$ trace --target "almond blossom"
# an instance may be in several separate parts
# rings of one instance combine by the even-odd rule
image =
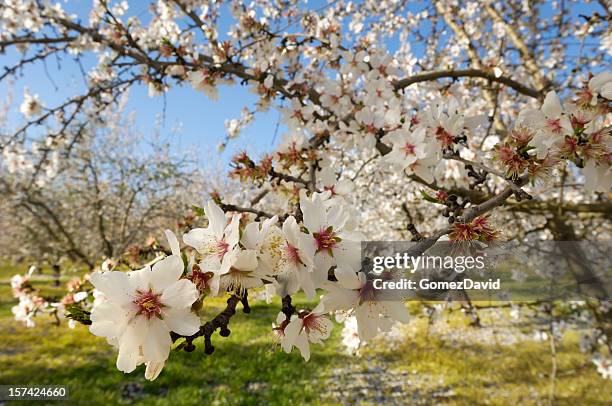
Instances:
[[[20,107],[20,112],[26,117],[31,117],[39,115],[42,111],[43,106],[39,98],[38,94],[31,95],[26,91],[24,94],[24,99]]]
[[[425,127],[421,126],[413,131],[403,128],[390,133],[388,137],[393,146],[392,151],[385,157],[387,161],[404,169],[409,174],[413,173],[429,183],[434,182],[433,168],[439,161],[439,146],[434,143],[426,141],[427,135]]]
[[[166,234],[173,253],[150,267],[127,273],[117,271],[97,272],[91,275],[91,282],[97,290],[103,293],[106,300],[94,308],[91,314],[91,322],[90,331],[95,335],[102,336],[117,343],[119,352],[116,365],[118,369],[126,373],[132,372],[143,360],[148,363],[147,376],[152,379],[156,377],[169,355],[171,343],[170,331],[187,336],[199,331],[200,323],[199,317],[191,312],[191,306],[198,297],[196,286],[190,281],[181,278],[184,268],[177,239],[171,231],[167,230]]]
[[[551,149],[560,147],[564,140],[564,135],[569,135],[573,133],[571,123],[568,116],[564,113],[562,104],[556,92],[552,91],[547,93],[541,109],[527,109],[520,112],[519,121],[525,125],[530,126],[539,130],[529,144],[536,147],[537,155],[537,159],[544,159]]]
[[[319,173],[317,179],[319,179],[324,191],[327,191],[331,193],[331,197],[348,197],[350,193],[354,191],[354,183],[348,179],[345,178],[337,179],[336,175],[332,167],[329,166],[322,169]]]
[[[266,267],[266,272],[270,275],[276,275],[275,285],[277,294],[283,296],[296,293],[299,289],[303,290],[308,298],[312,299],[315,294],[315,286],[313,278],[315,248],[315,241],[311,235],[301,231],[295,217],[290,216],[283,222],[282,231],[276,227],[272,228],[263,242],[261,258],[262,262]]]
[[[26,327],[31,328],[37,326],[33,319],[37,310],[39,306],[35,299],[28,295],[23,295],[19,297],[19,303],[11,308],[11,312],[13,313],[15,320],[25,323]]]
[[[359,266],[360,258],[360,242],[358,234],[344,228],[350,218],[338,202],[332,201],[330,206],[326,207],[324,202],[329,198],[329,194],[314,193],[309,198],[303,189],[300,193],[300,207],[304,217],[304,225],[314,240],[315,246],[315,286],[327,279],[327,270],[333,265],[345,266],[355,269]]]
[[[339,310],[347,311],[356,317],[359,340],[368,341],[377,335],[379,331],[389,331],[395,321],[405,323],[409,321],[408,312],[402,301],[384,300],[379,296],[380,292],[374,288],[372,282],[366,279],[366,275],[362,272],[357,272],[345,267],[339,266],[333,271],[338,282],[329,284],[324,289],[328,292],[322,297],[321,302],[328,313]]]
[[[321,9],[294,2],[220,2],[158,1],[142,13],[123,2],[113,5],[94,0],[88,19],[69,13],[70,3],[9,0],[0,6],[0,39],[11,60],[14,49],[23,54],[1,77],[11,79],[35,64],[64,53],[97,61],[85,72],[86,88],[46,109],[37,96],[27,92],[19,109],[26,122],[2,137],[3,160],[15,185],[15,208],[28,202],[29,192],[55,180],[71,177],[72,157],[96,155],[89,142],[99,128],[118,126],[109,110],[125,107],[130,88],[142,86],[153,96],[177,91],[217,99],[221,85],[233,85],[251,93],[240,119],[227,120],[224,149],[257,114],[275,109],[288,129],[280,145],[259,161],[244,152],[232,164],[232,176],[245,184],[205,204],[206,228],[192,228],[193,218],[180,224],[187,231],[182,240],[196,251],[185,269],[176,238],[168,232],[173,255],[156,259],[139,271],[122,273],[118,250],[109,248],[101,270],[90,278],[96,289],[76,287],[59,302],[48,303],[23,279],[12,280],[19,303],[14,316],[27,323],[42,308],[69,312],[71,308],[93,306],[91,331],[108,339],[119,351],[117,366],[126,372],[146,363],[145,378],[154,379],[164,367],[171,343],[170,333],[204,335],[206,352],[213,351],[209,339],[193,311],[209,296],[228,295],[227,309],[213,320],[225,337],[229,318],[240,301],[247,312],[247,291],[257,288],[281,296],[282,308],[274,328],[286,352],[296,346],[307,360],[311,345],[328,337],[331,323],[325,314],[334,312],[346,317],[346,341],[354,348],[408,315],[403,303],[383,299],[360,269],[360,242],[365,239],[488,241],[499,238],[499,231],[489,223],[489,212],[495,211],[511,235],[550,238],[576,234],[597,240],[606,233],[607,194],[612,187],[610,116],[612,73],[602,71],[610,51],[610,33],[598,4],[585,8],[574,2],[549,2],[542,18],[541,2],[517,1],[516,7],[485,1],[450,7],[440,0],[427,5],[406,6],[403,2],[331,2]],[[326,292],[314,311],[296,311],[289,296],[301,290],[312,300],[320,289]],[[61,252],[78,263],[76,251],[90,239],[68,238],[77,242]],[[562,46],[575,40],[582,44],[576,57]],[[86,265],[92,269],[102,259],[97,248]],[[111,224],[101,232],[105,240],[117,227]],[[578,101],[565,95],[578,87]],[[76,221],[80,236],[88,228]],[[136,246],[133,266],[141,258]],[[530,18],[515,18],[517,9]],[[203,187],[189,185],[188,194]]]
[[[271,281],[265,271],[259,264],[257,251],[250,249],[242,249],[236,246],[231,252],[227,254],[228,266],[226,270],[220,272],[220,289],[224,291],[233,290],[243,293],[248,289],[263,286],[264,280]]]
[[[593,97],[591,100],[591,105],[596,105],[597,101],[597,95],[601,95],[604,99],[612,100],[612,72],[605,71],[596,75],[588,81],[588,88],[592,93]]]
[[[285,352],[290,353],[294,346],[298,348],[303,358],[307,361],[310,359],[310,343],[317,344],[321,343],[330,336],[333,325],[332,321],[324,315],[325,311],[322,302],[311,311],[302,311],[297,314],[292,316],[290,321],[283,330],[284,334],[281,340],[281,346]]]
[[[203,257],[203,261],[204,269],[210,270],[215,269],[223,273],[227,272],[230,265],[226,256],[227,253],[232,251],[239,241],[239,216],[233,216],[229,225],[225,214],[218,205],[211,200],[204,206],[204,211],[209,223],[207,228],[195,228],[191,230],[183,236],[183,241],[188,245],[196,249]]]

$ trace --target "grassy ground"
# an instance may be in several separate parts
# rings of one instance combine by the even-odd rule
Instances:
[[[345,355],[340,344],[340,328],[336,328],[327,346],[314,346],[311,361],[304,363],[297,353],[287,355],[274,348],[270,328],[280,306],[278,302],[271,304],[253,303],[251,315],[239,313],[232,319],[230,338],[213,337],[216,352],[211,356],[205,355],[200,344],[194,353],[174,352],[159,378],[154,383],[144,380],[142,367],[126,376],[114,367],[116,353],[104,340],[93,336],[82,325],[73,330],[52,326],[50,319],[40,318],[36,328],[28,329],[13,321],[10,309],[13,304],[8,279],[16,270],[4,266],[0,273],[0,384],[59,384],[69,386],[71,404],[135,404],[158,405],[228,404],[257,405],[386,403],[393,404],[547,404],[550,388],[551,359],[547,342],[526,341],[515,345],[505,345],[487,340],[456,340],[474,333],[461,316],[455,315],[439,322],[447,334],[440,337],[431,333],[424,320],[417,320],[405,329],[402,337],[373,342],[363,350],[361,358]],[[567,334],[557,348],[558,375],[555,387],[556,404],[611,404],[612,385],[597,374],[587,358],[578,351],[577,334]],[[220,311],[225,301],[208,302],[210,315]]]

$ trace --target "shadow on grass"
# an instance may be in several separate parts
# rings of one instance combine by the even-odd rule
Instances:
[[[289,404],[318,403],[321,391],[317,384],[318,376],[333,365],[349,362],[348,358],[336,351],[339,339],[338,328],[326,346],[311,345],[312,358],[307,364],[296,350],[289,355],[274,347],[271,326],[280,308],[279,302],[269,305],[256,301],[252,306],[250,314],[243,314],[241,306],[230,324],[231,336],[224,338],[216,334],[212,337],[216,352],[211,356],[204,354],[202,338],[195,341],[196,348],[194,352],[173,351],[164,370],[155,382],[149,382],[144,379],[144,365],[126,376],[115,368],[116,351],[101,338],[91,335],[83,325],[71,331],[66,326],[56,327],[43,317],[35,329],[27,329],[8,317],[0,318],[0,339],[3,343],[0,353],[0,384],[38,385],[51,384],[68,386],[72,403],[89,405],[122,403],[131,404],[172,404],[183,405],[215,403],[220,404]],[[204,319],[219,312],[224,306],[223,300],[211,304]]]

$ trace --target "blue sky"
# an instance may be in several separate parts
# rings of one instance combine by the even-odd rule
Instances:
[[[257,155],[271,150],[275,142],[280,139],[284,129],[282,124],[275,139],[274,134],[279,118],[279,112],[273,109],[264,113],[258,113],[255,120],[242,132],[239,138],[230,143],[226,151],[220,155],[216,151],[216,145],[225,138],[226,132],[224,124],[225,119],[239,118],[243,107],[247,106],[252,109],[257,99],[246,87],[237,85],[219,87],[219,101],[212,101],[203,94],[195,91],[188,85],[174,87],[165,95],[152,98],[148,96],[146,86],[136,85],[131,88],[127,111],[135,111],[137,129],[145,134],[154,131],[158,117],[164,117],[162,133],[170,134],[174,128],[180,125],[181,130],[170,138],[171,143],[179,150],[192,150],[196,148],[203,163],[209,164],[211,157],[219,157],[221,163],[228,161],[235,152],[245,149]],[[28,88],[31,93],[38,93],[46,106],[54,106],[62,103],[68,97],[83,93],[85,86],[80,69],[70,56],[64,55],[62,60],[49,59],[46,65],[40,64],[31,65],[23,71],[23,75],[10,85],[6,81],[0,82],[0,94],[4,100],[10,88],[13,94],[13,101],[9,116],[9,126],[17,126],[23,123],[23,118],[19,112],[19,106],[22,102],[24,89]],[[78,0],[66,5],[66,9],[85,19],[91,4],[91,0]],[[22,55],[10,48],[6,54],[0,54],[0,67],[14,65]],[[81,59],[86,72],[95,65],[97,58],[88,55]],[[141,14],[130,1],[132,9],[129,13]],[[228,31],[222,27],[221,32]]]
[[[165,111],[162,133],[169,134],[179,123],[182,130],[171,138],[172,144],[178,149],[197,149],[202,163],[210,163],[211,157],[218,157],[221,164],[227,162],[233,154],[239,150],[245,149],[255,156],[272,149],[274,143],[279,141],[286,128],[281,124],[275,138],[275,131],[279,118],[279,112],[273,109],[265,113],[258,113],[254,122],[246,128],[238,139],[231,142],[226,151],[219,156],[215,151],[216,145],[224,139],[226,133],[224,123],[225,119],[238,118],[243,107],[247,106],[252,108],[257,98],[249,92],[247,87],[237,85],[220,87],[219,102],[211,101],[204,94],[195,92],[190,86],[175,87],[163,97],[148,98],[146,86],[138,85],[132,87],[128,111],[135,111],[137,118],[137,130],[147,133],[154,129],[157,118]],[[64,56],[62,60],[49,59],[46,65],[37,64],[25,69],[23,77],[15,81],[11,86],[14,96],[9,125],[18,125],[22,119],[18,111],[24,88],[28,87],[30,92],[39,94],[47,106],[53,106],[65,101],[66,97],[82,93],[85,89],[82,75],[77,64],[68,56]],[[91,4],[90,0],[72,0],[64,7],[85,20]],[[150,1],[132,2],[129,15],[138,14],[145,20],[149,14],[146,8]],[[13,65],[21,56],[12,49],[0,57],[0,67]],[[574,19],[580,13],[589,14],[598,9],[599,5],[578,5],[572,12]],[[230,22],[226,17],[221,19],[219,31],[222,39]],[[96,59],[89,56],[82,59],[86,71],[95,64]],[[6,95],[9,88],[7,82],[0,82],[0,95]],[[311,2],[307,6],[311,9],[317,9],[324,5],[324,1]],[[391,39],[386,45],[392,50],[398,43]],[[417,2],[409,7],[422,8],[422,2]],[[413,47],[413,52],[419,55],[419,48]],[[550,12],[544,7],[543,12],[544,16]],[[575,52],[570,45],[567,52]]]

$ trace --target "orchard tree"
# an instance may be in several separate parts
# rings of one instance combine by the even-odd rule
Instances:
[[[70,316],[90,325],[91,333],[109,338],[120,349],[116,367],[127,373],[145,362],[147,378],[154,379],[162,370],[174,341],[193,352],[195,338],[204,337],[204,351],[213,353],[212,334],[230,335],[228,325],[240,302],[248,313],[247,291],[265,285],[268,293],[281,295],[283,304],[273,330],[288,353],[295,346],[307,360],[311,344],[319,344],[331,334],[330,314],[339,314],[356,326],[358,339],[365,342],[409,315],[399,302],[381,301],[360,267],[360,240],[413,239],[418,242],[409,254],[419,256],[443,237],[456,244],[515,239],[596,240],[609,239],[611,168],[610,103],[612,96],[610,9],[606,2],[492,1],[430,1],[421,3],[381,1],[333,1],[314,9],[298,1],[206,2],[184,0],[152,2],[147,19],[125,2],[94,1],[88,16],[76,17],[60,3],[9,0],[0,5],[1,47],[21,51],[21,61],[5,68],[2,79],[26,73],[28,66],[56,57],[68,63],[94,53],[99,63],[87,73],[88,90],[71,96],[59,105],[49,105],[32,91],[24,96],[21,110],[26,118],[22,126],[2,137],[3,150],[14,160],[29,159],[31,176],[43,177],[52,151],[70,151],[79,141],[78,124],[112,107],[131,86],[146,85],[152,98],[182,86],[216,100],[219,85],[245,86],[259,97],[257,104],[245,107],[243,117],[228,120],[228,142],[262,110],[280,109],[288,134],[272,153],[258,158],[242,152],[233,159],[229,175],[244,182],[253,191],[249,199],[215,195],[199,212],[205,216],[205,227],[191,227],[183,236],[184,252],[173,232],[166,231],[171,254],[132,273],[119,270],[91,274],[89,281],[98,295],[92,311],[86,306]],[[587,348],[609,358],[610,308],[607,295],[578,304],[580,320],[589,322],[595,332]],[[203,324],[197,315],[207,296],[227,295],[227,309]],[[555,303],[535,303],[535,312],[549,316],[552,349],[561,325]],[[295,309],[290,296],[299,291],[319,301],[314,309]],[[37,127],[47,127],[44,150],[29,149]],[[462,306],[477,320],[477,307],[464,300]],[[16,282],[16,288],[25,302],[32,296]]]
[[[71,266],[85,266],[91,271],[105,259],[118,260],[125,252],[137,253],[147,238],[157,235],[159,229],[173,227],[182,220],[189,207],[188,197],[194,190],[203,188],[202,178],[189,158],[176,155],[165,142],[158,138],[147,141],[137,132],[132,116],[123,115],[121,111],[115,111],[99,124],[91,121],[79,127],[79,139],[70,152],[58,149],[49,152],[49,161],[44,167],[44,179],[33,175],[36,169],[31,167],[32,161],[7,152],[0,187],[0,192],[4,197],[1,210],[4,232],[1,238],[4,256],[14,260],[25,260],[36,263],[47,263],[58,269],[62,262],[68,261]]]

